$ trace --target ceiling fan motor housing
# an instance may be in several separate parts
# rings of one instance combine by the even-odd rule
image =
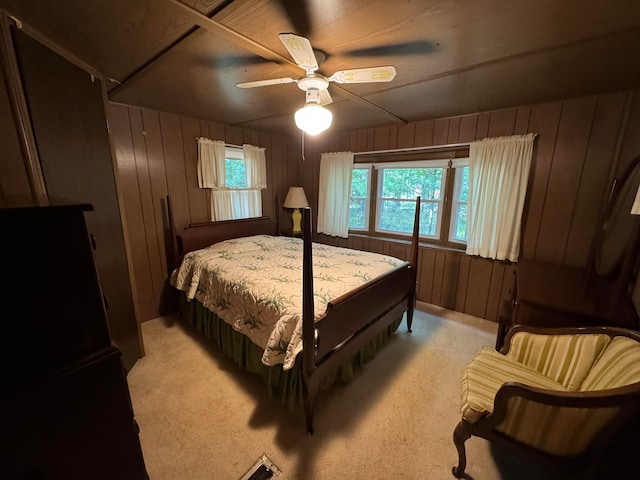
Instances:
[[[314,89],[320,91],[327,90],[329,82],[324,76],[317,74],[308,74],[301,78],[297,81],[297,85],[301,90],[306,91],[310,89]]]

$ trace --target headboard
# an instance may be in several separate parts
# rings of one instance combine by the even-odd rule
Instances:
[[[277,234],[277,223],[268,216],[259,217],[244,219],[213,222],[207,222],[191,224],[181,232],[177,234],[177,239],[178,255],[182,256],[185,253],[206,247],[214,243],[233,238],[244,237],[253,235],[264,234],[274,235]]]
[[[252,218],[214,222],[192,223],[181,232],[176,231],[170,194],[166,200],[169,227],[170,247],[169,272],[178,267],[181,258],[185,253],[203,248],[218,242],[229,239],[261,234],[278,235],[278,221],[266,216]]]

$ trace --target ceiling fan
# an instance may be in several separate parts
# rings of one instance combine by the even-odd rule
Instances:
[[[298,128],[313,135],[325,130],[331,125],[332,114],[322,106],[332,103],[332,99],[328,91],[329,83],[333,82],[341,84],[387,82],[393,80],[397,73],[393,66],[386,66],[344,70],[337,71],[328,77],[316,72],[319,68],[315,53],[308,39],[292,33],[283,33],[278,36],[297,65],[305,71],[304,76],[297,78],[287,77],[240,83],[236,85],[241,88],[250,88],[289,83],[296,83],[298,87],[306,93],[306,99],[305,106],[296,112],[295,118]]]

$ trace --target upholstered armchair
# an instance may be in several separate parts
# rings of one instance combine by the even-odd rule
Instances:
[[[464,370],[461,386],[462,392],[461,420],[455,430],[453,437],[459,456],[458,465],[453,468],[453,476],[460,478],[465,477],[466,459],[465,442],[473,435],[551,459],[581,462],[587,459],[597,461],[597,454],[620,426],[640,408],[640,332],[612,327],[541,329],[519,326],[510,330],[500,353],[487,346],[483,348]]]

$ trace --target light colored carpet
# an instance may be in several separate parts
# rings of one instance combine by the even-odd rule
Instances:
[[[155,319],[142,324],[146,353],[129,373],[128,380],[145,460],[151,480],[239,479],[263,453],[282,470],[282,479],[452,479],[451,468],[458,459],[451,437],[459,418],[461,371],[482,346],[494,344],[497,325],[491,322],[421,303],[414,319],[414,333],[408,333],[404,322],[385,348],[359,372],[352,382],[343,386],[333,386],[321,393],[317,400],[313,436],[306,436],[302,405],[293,411],[266,397],[266,388],[260,378],[240,369],[176,316]],[[549,473],[514,458],[497,456],[485,440],[473,437],[467,442],[468,474],[477,480],[507,478],[549,478]]]

